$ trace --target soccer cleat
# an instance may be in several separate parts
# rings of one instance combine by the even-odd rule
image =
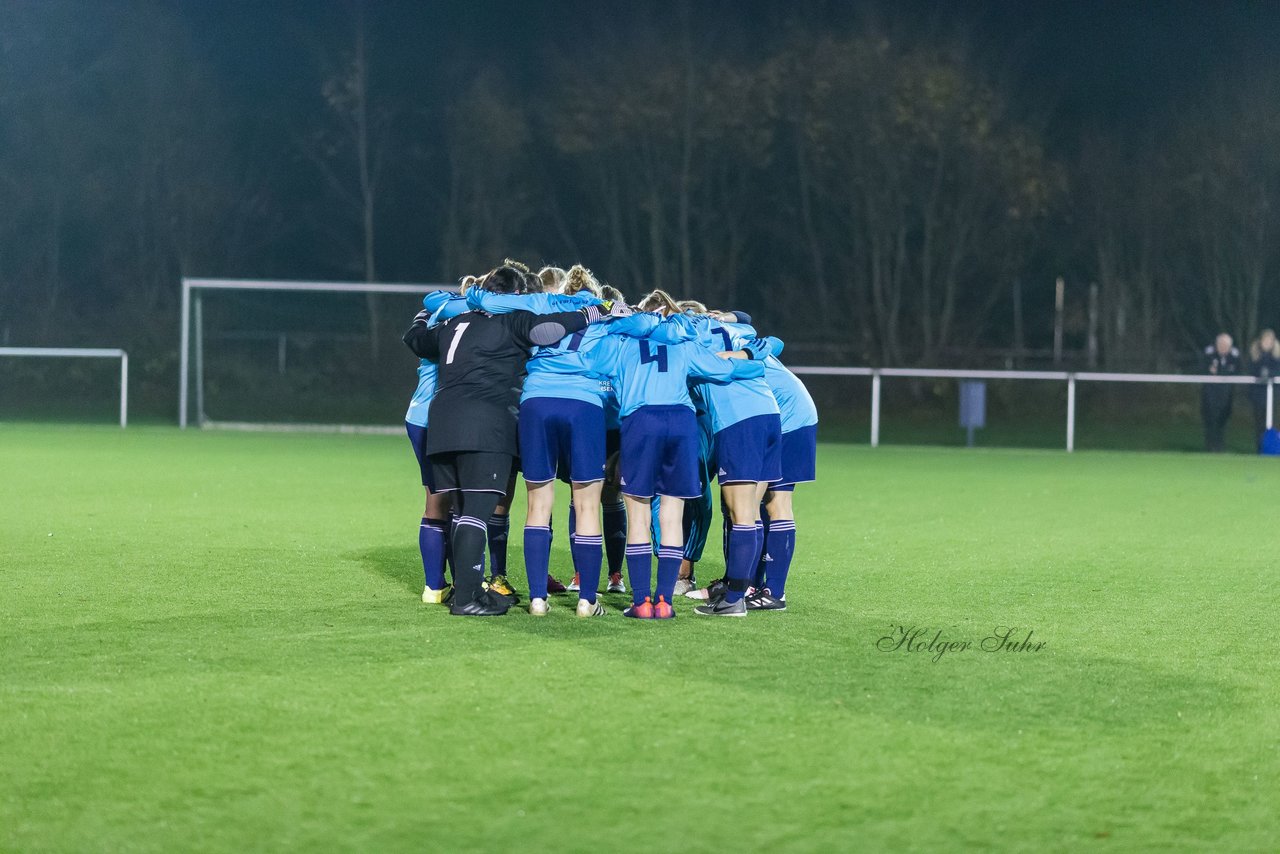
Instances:
[[[447,604],[451,597],[453,589],[451,585],[447,585],[438,591],[425,586],[422,595],[422,602],[425,604]]]
[[[674,590],[674,595],[683,597],[695,589],[695,581],[691,578],[682,578],[677,580]]]
[[[732,604],[728,604],[721,598],[714,600],[710,600],[707,605],[695,607],[694,613],[703,616],[726,617],[745,617],[747,613],[746,599],[740,599]]]
[[[714,580],[707,588],[691,590],[685,594],[687,598],[710,601],[715,599],[722,598],[727,588],[727,580],[724,578]]]
[[[624,617],[639,619],[654,619],[654,608],[649,597],[645,597],[644,601],[638,604],[634,604],[623,612]]]
[[[672,605],[665,601],[665,596],[659,596],[657,601],[653,606],[653,619],[672,619],[676,616]]]
[[[606,592],[611,593],[626,593],[627,589],[623,581],[621,572],[615,572],[608,575],[608,584]]]
[[[566,592],[567,590],[566,586],[548,573],[547,580],[547,588],[549,593],[558,594]]]
[[[461,605],[455,601],[450,607],[450,614],[460,616],[495,616],[504,615],[508,610],[510,606],[506,598],[494,594],[488,591],[484,591],[472,601]]]
[[[528,611],[531,616],[546,616],[549,610],[549,605],[547,600],[542,598],[534,598],[529,601]]]
[[[482,584],[484,590],[506,599],[509,605],[519,604],[520,596],[511,586],[505,575],[497,575]]]
[[[579,599],[576,611],[577,616],[581,618],[597,617],[605,615],[605,609],[597,602],[590,602],[584,599]]]
[[[580,580],[579,573],[575,572],[571,581],[566,587],[566,591],[571,592],[580,592]]]
[[[773,596],[767,588],[761,588],[745,598],[747,610],[786,611],[786,606],[785,598],[780,599]]]

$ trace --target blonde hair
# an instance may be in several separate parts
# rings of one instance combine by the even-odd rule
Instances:
[[[460,278],[459,289],[459,295],[466,295],[469,289],[476,286],[480,283],[480,279],[473,275],[467,275]]]
[[[537,274],[538,278],[542,281],[544,292],[553,293],[561,292],[567,276],[566,270],[553,266],[544,266]]]
[[[591,272],[580,264],[575,264],[568,271],[563,286],[562,292],[566,295],[573,295],[585,291],[598,298],[602,295],[599,283]]]
[[[650,312],[656,312],[666,315],[681,314],[681,309],[674,299],[666,292],[660,289],[655,289],[641,299],[638,307],[643,311]]]
[[[681,300],[676,304],[682,312],[698,314],[708,314],[707,306],[698,300]]]
[[[533,275],[531,269],[525,264],[519,261],[508,258],[504,258],[502,266],[512,267],[526,275]]]
[[[626,304],[626,299],[622,292],[614,286],[607,284],[601,284],[601,298],[616,303]]]
[[[1258,338],[1253,341],[1250,347],[1250,356],[1252,361],[1258,361],[1264,354],[1261,342],[1263,338],[1270,334],[1273,339],[1272,347],[1265,353],[1280,359],[1280,340],[1277,339],[1274,331],[1268,328],[1261,331]]]

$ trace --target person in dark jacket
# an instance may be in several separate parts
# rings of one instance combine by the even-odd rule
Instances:
[[[1273,330],[1265,328],[1252,344],[1249,351],[1251,373],[1261,380],[1268,382],[1280,374],[1280,341]],[[1267,426],[1267,389],[1265,383],[1248,387],[1248,392],[1254,415],[1255,439],[1260,443]]]
[[[1201,411],[1205,432],[1206,450],[1210,452],[1221,452],[1225,450],[1225,427],[1231,416],[1233,401],[1232,386],[1228,384],[1204,384],[1202,388]],[[1233,338],[1228,333],[1220,333],[1213,344],[1205,348],[1204,355],[1207,374],[1218,376],[1234,376],[1240,373],[1240,352],[1233,345]]]

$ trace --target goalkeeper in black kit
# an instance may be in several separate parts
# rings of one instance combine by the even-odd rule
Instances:
[[[531,347],[552,345],[589,324],[631,312],[626,306],[609,304],[568,312],[538,315],[523,310],[496,316],[473,310],[428,329],[428,312],[420,312],[402,339],[415,354],[438,364],[438,389],[430,405],[426,448],[437,492],[453,492],[456,516],[452,536],[454,592],[450,613],[465,616],[494,616],[504,614],[512,602],[501,594],[483,589],[483,565],[487,534],[486,523],[505,492],[517,452],[517,415],[521,381]],[[523,273],[506,265],[489,273],[483,286],[500,294],[524,291]]]

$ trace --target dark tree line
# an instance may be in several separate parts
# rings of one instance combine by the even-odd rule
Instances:
[[[1032,98],[948,28],[818,27],[797,18],[754,40],[713,32],[691,10],[634,21],[609,35],[558,45],[449,45],[447,34],[428,33],[429,51],[379,4],[335,4],[319,17],[289,6],[263,12],[264,33],[229,60],[188,5],[48,1],[0,3],[0,336],[10,344],[63,344],[67,316],[91,312],[95,344],[122,344],[144,356],[144,377],[163,385],[175,379],[177,282],[181,275],[449,281],[515,255],[535,263],[584,263],[630,295],[656,287],[767,317],[772,330],[829,358],[886,364],[975,363],[1015,343],[1013,287],[1020,282],[1029,347],[1048,343],[1053,278],[1068,278],[1071,331],[1079,335],[1087,285],[1098,283],[1101,362],[1119,368],[1167,367],[1219,328],[1246,339],[1279,320],[1277,206],[1280,201],[1280,122],[1272,79],[1254,74],[1216,84],[1170,107],[1140,133],[1082,124],[1072,139],[1049,135]],[[363,321],[374,359],[398,319],[370,299]]]

